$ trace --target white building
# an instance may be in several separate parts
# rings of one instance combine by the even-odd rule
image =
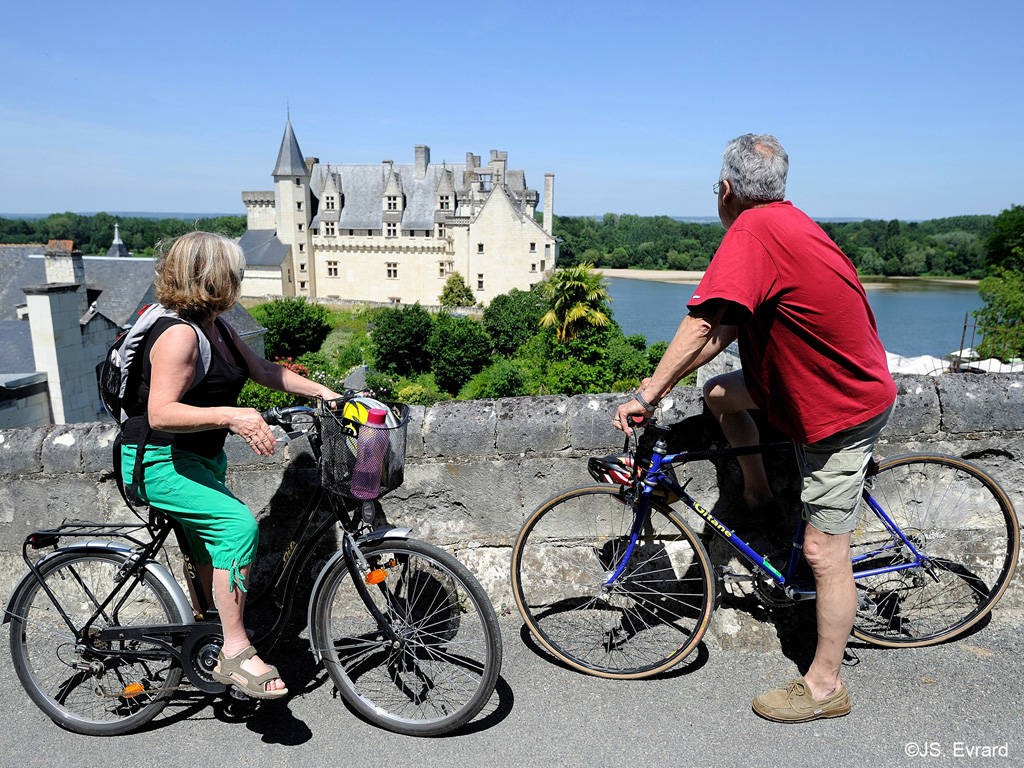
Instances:
[[[248,261],[242,294],[249,297],[303,296],[377,302],[436,304],[446,281],[454,273],[460,273],[481,304],[514,288],[525,290],[550,274],[557,262],[557,243],[552,234],[553,174],[545,174],[543,225],[535,221],[539,193],[527,188],[524,171],[508,169],[507,154],[493,149],[487,165],[481,165],[480,157],[467,153],[465,164],[431,163],[429,147],[415,146],[413,163],[404,165],[387,160],[377,164],[328,164],[303,156],[288,120],[273,173],[274,191],[241,193],[247,210],[248,230],[240,241]]]

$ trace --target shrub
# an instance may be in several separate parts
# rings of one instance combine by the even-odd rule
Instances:
[[[255,307],[251,311],[252,316],[267,329],[264,339],[265,354],[268,359],[296,357],[306,352],[319,350],[331,329],[326,308],[321,305],[307,303],[304,297],[278,299]]]
[[[507,293],[496,296],[484,310],[482,320],[484,327],[492,339],[495,354],[509,356],[514,354],[520,346],[539,331],[541,318],[546,310],[545,300],[538,290],[524,291],[514,289]]]
[[[428,345],[434,376],[439,388],[454,395],[470,378],[484,367],[490,359],[492,342],[482,324],[472,319],[441,314],[435,321]]]
[[[455,272],[447,279],[439,298],[439,304],[443,307],[472,307],[476,302],[475,296],[460,273]]]
[[[382,371],[390,371],[403,376],[424,372],[430,369],[430,357],[428,349],[433,323],[429,314],[419,303],[399,309],[382,309],[375,315],[371,336],[376,355],[376,367]]]

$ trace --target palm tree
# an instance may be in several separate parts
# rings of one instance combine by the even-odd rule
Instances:
[[[603,327],[610,322],[608,307],[609,296],[602,277],[593,270],[593,263],[583,263],[557,270],[541,287],[549,308],[539,322],[544,327],[556,327],[556,338],[561,342],[571,341],[585,326]]]

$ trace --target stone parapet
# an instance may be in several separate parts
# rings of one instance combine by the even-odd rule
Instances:
[[[547,497],[568,486],[591,483],[585,460],[588,456],[621,451],[624,437],[610,426],[612,411],[622,394],[536,397],[448,403],[411,409],[405,484],[383,499],[390,519],[415,529],[417,535],[454,551],[477,575],[500,608],[512,607],[508,581],[509,548],[525,516]],[[6,594],[24,570],[20,549],[27,532],[72,518],[112,521],[130,516],[121,501],[110,468],[114,426],[98,423],[0,431],[0,590]],[[912,451],[940,452],[967,458],[995,476],[1019,510],[1024,505],[1024,376],[962,374],[939,377],[898,376],[898,404],[876,450],[882,457]],[[229,485],[256,513],[264,542],[286,540],[299,505],[309,496],[308,483],[315,482],[307,443],[299,439],[268,458],[257,457],[235,436],[228,439]],[[687,465],[693,477],[688,490],[708,508],[728,506],[730,474],[705,463]],[[728,596],[712,632],[724,644],[762,631],[750,623],[751,613],[729,605]],[[678,388],[662,403],[660,419],[667,424],[700,412],[700,394],[695,388]],[[1020,573],[999,608],[1024,608]],[[712,546],[713,560],[729,554]],[[698,528],[696,515],[685,517]]]

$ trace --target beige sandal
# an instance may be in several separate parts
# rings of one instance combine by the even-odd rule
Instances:
[[[226,685],[231,685],[248,696],[260,699],[278,699],[288,694],[287,688],[266,690],[266,683],[280,678],[278,671],[273,665],[268,665],[268,671],[259,675],[255,675],[242,667],[242,663],[257,655],[257,650],[250,644],[234,657],[225,657],[222,651],[218,657],[218,664],[212,671],[213,678]]]

